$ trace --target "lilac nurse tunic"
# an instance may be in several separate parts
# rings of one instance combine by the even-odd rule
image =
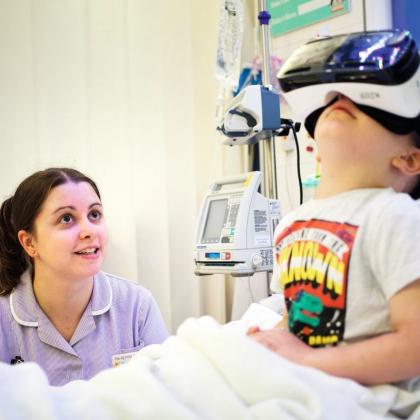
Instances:
[[[102,272],[95,275],[92,296],[72,337],[69,342],[64,339],[38,305],[33,292],[31,277],[28,270],[22,275],[20,283],[9,296],[0,297],[0,361],[8,363],[33,361],[37,363],[45,370],[51,385],[62,385],[72,380],[90,378],[103,369],[118,365],[128,360],[133,353],[150,344],[163,342],[168,335],[166,327],[156,302],[148,290],[139,285],[124,279]]]

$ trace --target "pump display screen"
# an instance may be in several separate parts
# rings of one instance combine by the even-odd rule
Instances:
[[[221,199],[219,200],[211,200],[209,204],[202,241],[202,243],[219,243],[221,234],[225,219],[225,215],[228,203],[228,199]]]

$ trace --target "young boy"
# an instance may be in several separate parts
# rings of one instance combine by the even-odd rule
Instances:
[[[338,94],[336,100],[322,111],[314,124],[314,135],[322,165],[322,174],[315,198],[284,217],[275,232],[275,264],[271,288],[284,294],[288,311],[288,330],[281,327],[266,331],[253,328],[247,333],[254,339],[281,355],[295,362],[320,369],[330,374],[351,379],[367,385],[396,382],[409,390],[420,390],[420,206],[408,195],[417,189],[420,179],[420,120],[418,116],[415,130],[407,134],[396,134],[366,113],[346,96]]]

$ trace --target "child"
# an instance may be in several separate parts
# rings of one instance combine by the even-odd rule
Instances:
[[[322,165],[322,175],[315,199],[306,203],[284,217],[275,232],[275,265],[271,288],[284,294],[288,311],[288,331],[281,327],[266,331],[253,327],[247,333],[254,339],[281,355],[295,362],[320,369],[330,374],[348,378],[368,385],[403,381],[400,385],[412,390],[420,387],[420,207],[409,195],[416,197],[420,178],[420,117],[410,120],[410,125],[404,134],[391,131],[387,122],[380,119],[380,112],[367,114],[365,109],[340,93],[340,86],[335,86],[336,96],[334,101],[311,115],[312,121],[305,126],[312,127]],[[420,86],[420,75],[416,71],[417,86]],[[402,117],[399,123],[404,124],[406,120]],[[416,107],[420,106],[419,96]]]

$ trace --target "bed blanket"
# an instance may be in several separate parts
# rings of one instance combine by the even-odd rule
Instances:
[[[74,381],[62,387],[51,387],[41,369],[35,363],[24,363],[17,365],[0,364],[0,419],[29,419],[33,420],[64,419],[72,420],[87,419],[138,419],[181,419],[185,420],[208,419],[220,420],[247,419],[297,419],[342,420],[394,418],[398,415],[415,419],[420,418],[419,395],[405,393],[397,388],[389,385],[367,388],[349,380],[333,377],[315,369],[298,366],[278,356],[237,331],[228,331],[210,317],[188,319],[180,326],[176,335],[169,338],[161,345],[152,345],[142,350],[127,364],[101,372],[89,381]]]

